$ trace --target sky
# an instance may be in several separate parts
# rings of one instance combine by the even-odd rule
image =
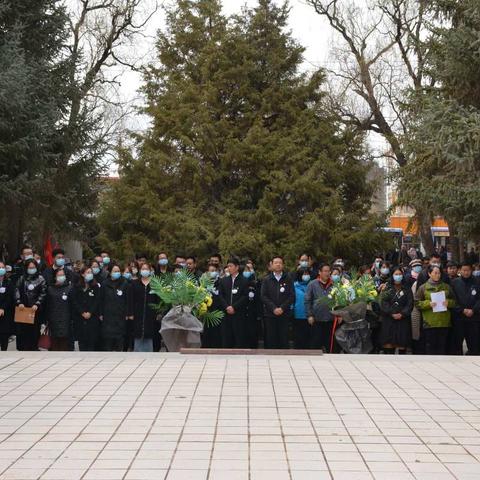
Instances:
[[[289,23],[293,37],[306,48],[303,67],[306,70],[313,70],[321,66],[328,67],[329,49],[332,39],[331,33],[325,20],[302,0],[290,0],[291,9]],[[164,27],[164,13],[160,7],[147,24],[143,37],[136,48],[136,55],[141,63],[147,63],[155,58],[154,44],[156,32]],[[121,97],[137,104],[142,104],[143,100],[138,90],[142,82],[140,75],[134,72],[123,72],[119,93]],[[256,5],[257,0],[222,0],[224,13],[228,15],[238,13],[244,5],[251,7]],[[148,125],[147,119],[138,115],[129,116],[126,126],[132,130],[144,130]],[[275,0],[280,5],[281,0]]]

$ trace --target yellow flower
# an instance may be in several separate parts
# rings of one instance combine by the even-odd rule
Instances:
[[[213,301],[211,296],[208,296],[206,300],[206,304],[208,308],[209,307],[212,305]]]

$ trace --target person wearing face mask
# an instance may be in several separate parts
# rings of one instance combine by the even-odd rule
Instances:
[[[418,288],[415,295],[415,303],[417,307],[422,313],[425,341],[425,353],[428,355],[443,355],[447,353],[447,342],[449,330],[451,326],[451,311],[456,305],[454,293],[450,286],[446,283],[442,281],[442,275],[441,268],[436,265],[429,265],[428,270],[429,280]],[[442,305],[438,305],[440,311],[433,311],[437,306],[436,302],[432,301],[432,293],[439,293],[444,291],[445,299]]]
[[[405,282],[410,286],[410,289],[413,285],[417,280],[419,275],[422,271],[423,270],[422,261],[419,259],[415,259],[410,262],[408,271],[405,272],[404,277]]]
[[[109,275],[110,270],[111,258],[109,253],[104,251],[100,255],[101,259],[100,261],[101,265],[100,265],[104,273],[106,279]]]
[[[80,351],[96,351],[101,348],[100,341],[100,322],[99,318],[100,302],[100,287],[94,276],[91,267],[83,266],[80,271],[78,279],[71,293],[73,322],[75,337],[79,344]]]
[[[219,283],[220,277],[217,263],[209,263],[206,271],[202,276],[206,277],[214,283],[211,290],[212,298],[212,304],[208,309],[212,311],[223,309],[219,299]],[[222,348],[222,337],[221,324],[214,326],[205,326],[202,334],[201,335],[202,348],[210,348],[217,349]]]
[[[390,264],[387,262],[382,262],[381,266],[380,267],[380,276],[375,276],[374,279],[374,283],[378,292],[380,293],[381,292],[385,289],[390,278]]]
[[[166,273],[170,272],[168,256],[165,252],[160,252],[162,253],[159,253],[157,258],[158,258],[157,262],[156,271],[157,276],[165,275]]]
[[[101,265],[97,260],[93,260],[90,265],[93,274],[95,279],[99,286],[101,286],[104,281],[107,277],[104,271],[102,270]]]
[[[374,278],[376,277],[380,277],[380,269],[383,262],[383,258],[381,256],[377,256],[372,266],[372,273]]]
[[[47,286],[47,292],[45,306],[46,315],[45,316],[46,323],[51,339],[51,351],[66,351],[70,350],[69,345],[69,339],[72,333],[71,302],[71,292],[72,286],[68,284],[65,270],[62,268],[55,269],[55,284]]]
[[[312,326],[308,322],[305,307],[305,295],[308,285],[311,280],[311,271],[307,268],[299,268],[296,273],[296,278],[294,284],[295,291],[294,318],[293,322],[294,340],[295,349],[303,350],[310,348]]]
[[[133,281],[131,287],[131,314],[133,325],[134,352],[153,352],[154,348],[153,341],[154,331],[160,328],[156,320],[157,315],[155,310],[152,309],[151,305],[158,302],[158,298],[155,293],[151,290],[150,284],[154,269],[147,261],[141,266],[140,273],[140,279]]]
[[[407,349],[411,343],[411,333],[410,318],[413,307],[413,295],[410,288],[404,280],[404,273],[402,267],[396,267],[392,269],[392,276],[382,294],[380,298],[381,329],[380,338],[384,354],[393,354],[397,348],[399,354],[405,354]]]
[[[6,264],[2,261],[0,261],[0,346],[2,351],[6,351],[8,349],[9,337],[13,334],[15,325],[13,321],[14,313],[14,285],[11,279],[7,278],[7,271]]]
[[[16,323],[16,330],[17,350],[22,351],[34,351],[38,350],[38,342],[40,330],[39,316],[40,308],[44,305],[46,294],[46,284],[45,279],[38,273],[38,266],[35,260],[29,259],[24,262],[24,270],[25,274],[21,276],[17,283],[15,290],[15,304],[21,309],[27,307],[32,308],[35,313],[35,320],[33,324]]]
[[[101,293],[100,308],[101,332],[103,347],[104,351],[114,351],[119,352],[123,351],[124,345],[124,338],[126,334],[126,322],[129,315],[129,297],[130,287],[129,282],[122,277],[121,269],[119,265],[115,264],[110,264],[109,271],[109,277],[102,283],[100,293]]]
[[[129,280],[137,280],[139,277],[139,270],[140,268],[138,262],[135,260],[134,260],[129,263],[129,270],[131,274],[131,279]]]
[[[62,248],[58,248],[53,250],[52,254],[53,256],[53,265],[50,267],[45,269],[43,275],[48,286],[55,285],[56,281],[56,274],[57,270],[62,269],[64,272],[66,279],[65,284],[68,285],[74,283],[74,275],[73,271],[65,267],[65,252]]]
[[[478,284],[480,284],[480,264],[474,264],[473,266],[473,270],[472,275],[474,279],[474,281]]]
[[[262,309],[260,297],[261,289],[261,283],[258,279],[255,270],[254,264],[252,259],[247,259],[242,274],[248,281],[248,294],[247,317],[247,333],[246,344],[247,348],[252,349],[258,348],[259,334],[261,327],[261,315]]]

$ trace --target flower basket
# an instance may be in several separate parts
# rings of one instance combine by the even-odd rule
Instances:
[[[372,350],[373,346],[371,339],[371,333],[368,322],[366,318],[367,306],[367,302],[358,302],[334,311],[335,315],[342,318],[342,322],[335,332],[335,339],[344,352],[354,354],[363,354],[368,353]]]
[[[201,346],[201,340],[200,335],[203,330],[203,323],[191,313],[191,307],[178,305],[170,309],[166,315],[162,319],[160,333],[169,352],[178,352],[182,348],[197,348]]]

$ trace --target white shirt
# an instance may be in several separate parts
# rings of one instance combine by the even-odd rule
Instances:
[[[277,281],[280,281],[283,275],[283,272],[279,274],[275,273],[274,274],[275,277]]]

